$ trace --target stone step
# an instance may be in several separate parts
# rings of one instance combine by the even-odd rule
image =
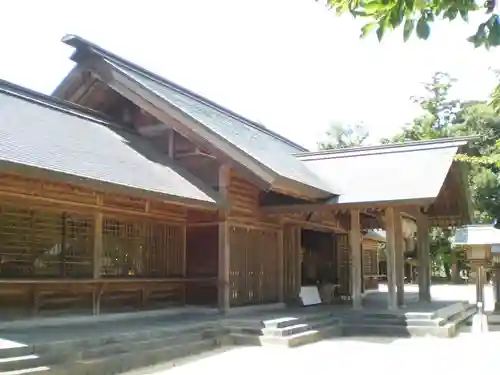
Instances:
[[[110,355],[106,355],[97,357],[54,366],[40,373],[40,375],[85,375],[89,374],[112,375],[173,360],[179,358],[202,353],[216,348],[220,345],[216,339],[206,339],[198,341],[156,348],[148,350],[134,351],[129,351]]]
[[[31,354],[31,355],[20,356],[16,357],[4,358],[0,359],[0,375],[2,372],[6,372],[18,370],[21,368],[25,368],[38,367],[40,360],[39,356]]]
[[[303,324],[298,324],[281,328],[263,328],[262,330],[262,334],[268,336],[279,336],[284,337],[293,335],[299,333],[304,332],[310,329],[309,325],[305,323],[301,323]]]
[[[24,345],[20,345],[22,346],[18,346],[3,348],[0,349],[0,360],[7,358],[16,357],[26,356],[29,355],[34,354],[33,348],[32,346]]]
[[[205,339],[215,339],[216,337],[215,333],[207,332],[199,332],[195,333],[191,333],[167,336],[160,338],[154,338],[142,341],[137,341],[113,343],[99,347],[87,349],[81,353],[81,359],[84,360],[129,352],[136,352],[152,350],[171,346],[172,345],[180,345]]]
[[[335,320],[336,324],[327,324],[323,323],[318,325],[317,329],[309,329],[305,331],[286,336],[268,335],[263,335],[247,334],[239,332],[231,332],[231,343],[235,345],[257,346],[272,345],[280,345],[288,347],[295,347],[319,341],[323,339],[342,336],[342,327],[338,321]]]
[[[282,318],[278,318],[269,320],[263,320],[262,323],[265,328],[277,329],[278,328],[285,328],[285,327],[294,325],[298,324],[299,320],[299,318],[295,317],[280,317]]]
[[[47,374],[46,371],[48,371],[50,367],[43,366],[39,366],[41,367],[30,368],[21,370],[17,370],[4,372],[0,372],[0,375],[22,375],[26,374],[39,375],[43,375]]]
[[[189,355],[189,348],[194,344],[196,348],[198,342],[219,344],[222,340],[222,329],[196,329],[167,330],[143,331],[129,332],[125,334],[104,335],[91,338],[68,340],[19,347],[0,349],[0,375],[4,372],[15,371],[22,371],[35,368],[49,367],[52,374],[52,367],[61,368],[88,361],[98,360],[104,357],[111,357],[123,355],[140,355],[160,351],[169,351],[170,355],[176,348],[185,347]]]
[[[355,319],[347,319],[343,320],[343,324],[347,325],[374,326],[378,325],[391,326],[399,326],[406,327],[410,326],[421,327],[437,327],[445,325],[447,321],[443,319],[426,320],[412,319],[405,320],[403,319],[381,319],[365,317],[363,318]]]

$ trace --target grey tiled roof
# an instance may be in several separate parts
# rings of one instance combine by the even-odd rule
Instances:
[[[13,85],[0,81],[0,160],[3,165],[15,165],[31,167],[76,177],[83,183],[90,181],[119,186],[129,189],[151,193],[160,198],[194,201],[204,205],[215,203],[208,190],[203,191],[188,180],[191,176],[186,175],[165,156],[157,152],[151,144],[137,134],[101,120],[86,112],[81,112],[70,106],[66,107],[59,102],[54,102],[48,97],[36,94],[30,95],[29,90],[14,90]]]
[[[150,90],[187,115],[206,127],[249,156],[272,170],[279,175],[287,179],[331,193],[335,193],[330,185],[326,183],[300,161],[291,154],[301,151],[294,146],[240,118],[232,115],[216,107],[190,95],[170,85],[166,82],[161,82],[123,66],[119,66],[111,61],[106,61],[121,72],[144,87]]]
[[[305,163],[312,170],[328,182],[335,183],[341,189],[341,196],[331,199],[331,203],[339,204],[402,201],[431,200],[435,199],[438,195],[457,152],[458,148],[466,144],[468,140],[451,138],[432,141],[337,150],[322,152],[297,154],[297,158]]]

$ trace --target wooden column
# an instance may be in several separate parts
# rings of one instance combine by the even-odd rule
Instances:
[[[404,279],[405,273],[404,250],[405,246],[403,233],[402,226],[402,219],[399,211],[395,209],[395,243],[396,245],[395,250],[396,272],[396,289],[397,303],[400,307],[404,305]]]
[[[93,255],[93,279],[100,279],[102,271],[103,240],[103,212],[97,212],[94,216],[94,232]],[[98,315],[100,311],[101,289],[99,285],[95,284],[93,295],[93,305],[92,307],[94,315]]]
[[[417,223],[417,259],[418,263],[417,267],[419,290],[419,301],[430,302],[431,298],[430,291],[430,265],[429,230],[428,218],[423,214],[419,213],[416,217]]]
[[[218,307],[221,312],[227,312],[230,307],[230,240],[229,225],[227,221],[227,210],[220,210],[219,213],[218,236]],[[228,196],[228,189],[230,181],[230,169],[229,165],[222,165],[219,170],[219,192],[227,202]]]
[[[284,242],[284,236],[283,229],[278,230],[278,237],[277,260],[277,280],[278,302],[284,302],[284,245],[283,240]]]
[[[395,310],[398,308],[396,292],[396,227],[395,220],[397,219],[395,213],[394,208],[390,207],[385,210],[386,241],[386,253],[387,275],[388,297],[388,308],[391,310]]]
[[[360,210],[350,210],[350,222],[349,241],[352,263],[351,284],[352,282],[352,298],[353,308],[358,309],[362,308],[362,285],[361,285],[363,276],[362,261],[361,235],[360,214]]]
[[[500,268],[497,264],[495,268],[493,271],[493,281],[494,301],[494,312],[499,314],[500,310]]]

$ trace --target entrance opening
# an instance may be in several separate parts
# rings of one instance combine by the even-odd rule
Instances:
[[[335,235],[332,233],[303,229],[301,235],[301,281],[302,286],[325,284],[328,283],[335,284],[338,282],[337,265],[337,251],[335,243]]]

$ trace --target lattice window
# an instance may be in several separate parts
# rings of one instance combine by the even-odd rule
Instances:
[[[89,276],[91,272],[92,235],[91,220],[83,216],[69,215],[65,212],[49,211],[22,208],[12,205],[2,205],[0,209],[0,277],[64,277]]]
[[[102,269],[101,274],[104,276],[143,276],[143,272],[144,226],[140,223],[129,221],[120,221],[112,219],[105,219],[103,223],[103,246]]]
[[[171,226],[161,223],[127,220],[105,219],[103,225],[104,252],[102,262],[102,276],[118,276],[163,277],[182,276],[184,272],[184,236],[180,226]]]

